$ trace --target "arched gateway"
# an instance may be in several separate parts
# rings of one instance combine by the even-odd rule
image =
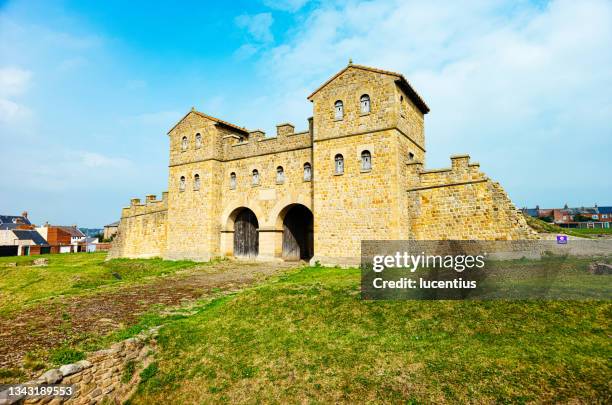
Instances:
[[[306,207],[299,204],[291,205],[284,213],[283,224],[282,253],[283,260],[309,260],[313,255],[313,216],[311,211]]]
[[[234,254],[236,257],[251,258],[255,258],[259,252],[259,234],[258,236],[259,224],[256,215],[249,208],[243,208],[237,215],[234,222]]]

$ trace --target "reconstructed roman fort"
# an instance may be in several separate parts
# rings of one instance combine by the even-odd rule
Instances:
[[[159,199],[149,194],[143,202],[136,198],[122,211],[118,234],[108,257],[154,257],[201,260],[224,256],[255,258],[259,260],[317,260],[324,264],[346,264],[359,262],[361,240],[448,239],[506,240],[537,238],[498,183],[488,178],[467,155],[450,156],[450,168],[430,170],[424,168],[426,154],[424,128],[424,117],[430,109],[402,74],[350,64],[316,89],[308,98],[314,106],[306,131],[296,132],[292,123],[278,124],[276,137],[266,137],[261,130],[250,130],[191,109],[169,132],[170,148],[168,191]]]

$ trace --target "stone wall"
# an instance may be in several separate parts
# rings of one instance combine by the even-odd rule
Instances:
[[[538,234],[528,226],[523,216],[515,207],[499,184],[491,180],[480,171],[478,163],[470,163],[467,155],[451,156],[452,168],[446,169],[424,171],[420,163],[408,163],[408,178],[411,186],[408,190],[409,214],[411,224],[409,238],[424,240],[472,239],[477,240],[507,240],[536,239]]]
[[[168,192],[163,192],[161,200],[157,200],[155,195],[148,195],[143,204],[139,199],[133,198],[130,206],[122,209],[121,219],[116,236],[113,241],[107,257],[108,259],[121,257],[140,258],[161,257],[165,255],[167,244],[167,228]]]
[[[74,387],[74,392],[72,396],[64,398],[60,397],[32,397],[7,399],[6,392],[0,393],[0,403],[10,404],[14,403],[35,404],[49,403],[54,404],[66,404],[85,405],[99,403],[103,401],[110,403],[122,403],[129,398],[137,386],[140,380],[139,374],[149,363],[156,346],[155,338],[157,334],[158,328],[154,328],[135,337],[114,344],[108,349],[98,351],[89,354],[86,359],[54,369],[48,370],[37,379],[23,384],[30,386],[44,384],[54,384],[69,385]]]

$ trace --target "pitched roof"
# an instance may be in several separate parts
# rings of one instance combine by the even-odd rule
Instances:
[[[77,228],[73,226],[64,226],[52,225],[48,225],[49,228],[57,228],[67,233],[72,237],[84,237],[86,236],[82,231]]]
[[[207,119],[214,121],[219,125],[225,126],[243,133],[248,133],[247,129],[228,122],[212,116],[203,113],[196,110],[192,108],[189,112],[182,117],[168,132],[168,134],[174,130],[189,114],[193,113]]]
[[[44,245],[48,244],[46,240],[35,230],[12,230],[13,234],[15,235],[17,239],[22,240],[31,240],[37,245]]]
[[[310,94],[306,99],[311,100],[314,95],[339,76],[350,68],[359,69],[372,72],[393,76],[397,78],[396,82],[406,93],[411,100],[423,114],[427,114],[430,110],[429,108],[419,95],[413,88],[404,76],[400,73],[374,68],[362,65],[350,64],[349,65],[337,73],[325,82]]]
[[[604,214],[612,214],[612,206],[606,206],[602,207],[598,207],[599,213]]]
[[[12,229],[20,225],[31,225],[30,221],[25,216],[0,215],[0,229]]]
[[[594,214],[598,214],[598,209],[594,207],[582,207],[578,208],[571,208],[567,211],[569,212],[573,215],[582,214],[590,214],[588,215]]]

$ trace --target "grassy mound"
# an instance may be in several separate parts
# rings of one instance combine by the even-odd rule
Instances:
[[[366,403],[370,402],[437,403],[575,402],[582,403],[604,402],[611,395],[609,382],[612,378],[608,360],[612,354],[609,341],[612,307],[609,301],[514,302],[510,301],[440,301],[366,302],[359,298],[359,271],[317,267],[303,269],[277,281],[208,303],[195,315],[171,322],[161,330],[158,355],[130,403],[135,404],[162,403]]]
[[[570,228],[563,228],[555,224],[546,222],[538,218],[535,218],[528,215],[523,214],[526,220],[528,225],[538,233],[547,233],[562,234],[585,238],[590,238],[586,234],[581,232],[578,230]]]

